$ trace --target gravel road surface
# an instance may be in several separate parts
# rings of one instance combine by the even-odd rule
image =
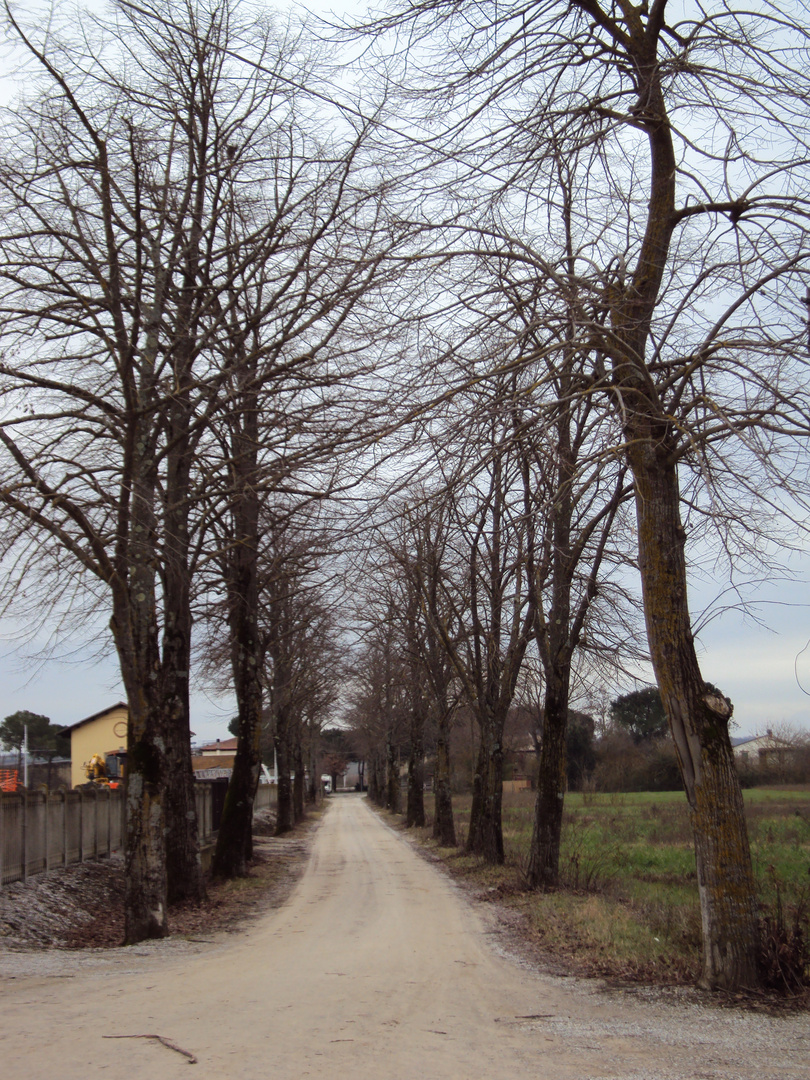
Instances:
[[[400,1080],[492,1080],[810,1080],[810,1016],[777,1017],[687,1003],[661,1002],[602,988],[600,984],[539,974],[502,950],[482,908],[470,904],[456,886],[383,823],[358,796],[336,797],[317,832],[307,869],[286,905],[252,924],[245,934],[193,941],[169,940],[130,948],[84,953],[8,954],[0,957],[0,1062],[3,1077],[70,1080],[100,1076],[118,1080],[222,1080],[355,1075]]]

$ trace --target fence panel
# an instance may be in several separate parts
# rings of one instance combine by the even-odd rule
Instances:
[[[109,855],[123,850],[126,838],[124,791],[100,788],[65,790],[49,794],[38,792],[0,792],[0,886],[61,866]],[[194,785],[200,844],[208,844],[216,835],[227,782],[199,781]],[[254,808],[261,809],[277,804],[277,789],[272,785],[259,785]]]
[[[97,800],[95,790],[88,790],[82,793],[80,804],[82,810],[81,817],[81,842],[80,847],[81,853],[80,857],[81,861],[94,858],[97,854],[98,847],[96,830],[97,824]]]
[[[72,790],[65,793],[65,813],[66,817],[63,859],[63,866],[81,860],[82,816],[83,794],[80,790]]]
[[[45,829],[47,820],[46,809],[47,796],[40,792],[29,793],[28,798],[24,800],[25,832],[25,877],[32,876],[44,872],[46,865]]]
[[[260,783],[257,790],[255,802],[255,809],[267,809],[277,806],[278,787],[274,784],[266,784]]]
[[[52,868],[111,854],[123,849],[125,837],[125,802],[122,790],[101,789],[96,791],[74,790],[47,794],[40,792],[0,793],[0,886],[44,872]]]
[[[210,783],[198,782],[195,786],[195,800],[198,823],[198,835],[200,844],[205,844],[210,840],[213,834],[212,811],[212,791]]]
[[[2,793],[0,797],[0,827],[2,831],[2,877],[0,884],[23,879],[23,799],[20,794]]]

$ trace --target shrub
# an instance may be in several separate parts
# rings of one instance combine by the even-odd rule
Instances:
[[[804,888],[797,901],[789,906],[784,903],[782,898],[783,886],[771,866],[770,873],[776,895],[771,904],[761,904],[760,923],[760,976],[763,987],[786,997],[799,997],[804,995],[810,987],[810,912],[808,904],[808,888]]]

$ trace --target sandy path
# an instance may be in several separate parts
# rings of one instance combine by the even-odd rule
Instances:
[[[496,952],[479,915],[442,874],[419,857],[357,797],[336,798],[317,833],[308,868],[286,906],[260,920],[244,936],[203,944],[163,943],[83,957],[48,954],[42,974],[7,956],[0,969],[0,1070],[4,1077],[63,1078],[221,1078],[300,1077],[353,1074],[396,1080],[491,1077],[575,1080],[810,1080],[810,1018],[776,1019],[731,1011],[644,1003],[585,983],[537,975]],[[152,1039],[110,1038],[154,1033],[196,1057],[196,1065],[176,1050]]]

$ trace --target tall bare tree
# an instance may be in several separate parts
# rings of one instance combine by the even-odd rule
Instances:
[[[433,773],[434,812],[433,835],[444,846],[455,846],[456,840],[452,800],[450,742],[452,726],[459,702],[460,686],[445,639],[458,647],[463,631],[459,618],[460,605],[457,596],[449,603],[447,590],[453,575],[446,558],[449,535],[447,492],[417,484],[411,488],[409,497],[403,501],[390,530],[392,534],[385,547],[390,563],[389,571],[398,582],[400,597],[398,611],[409,675],[411,724],[409,759],[407,821],[409,825],[424,824],[421,758],[424,753],[426,727],[435,749]]]
[[[379,27],[408,27],[410,60],[418,56],[420,26],[446,49],[445,88],[419,87],[449,119],[442,144],[445,160],[453,162],[453,195],[458,199],[460,173],[476,184],[476,197],[533,232],[554,199],[553,175],[560,160],[580,159],[572,201],[575,242],[572,270],[550,222],[544,274],[588,295],[588,310],[571,332],[573,346],[588,348],[595,361],[588,393],[605,393],[624,432],[623,450],[635,485],[639,561],[650,652],[674,738],[692,815],[704,937],[702,986],[732,988],[756,983],[756,902],[742,803],[728,737],[729,705],[707,690],[697,659],[687,597],[686,531],[707,514],[720,521],[726,550],[751,555],[745,529],[762,523],[762,506],[782,514],[807,495],[792,464],[807,435],[804,304],[807,273],[808,23],[805,5],[682,9],[663,0],[647,3],[539,0],[528,5],[486,3],[464,11],[441,0],[425,0],[396,9]]]
[[[496,375],[490,380],[481,379],[476,386],[476,412],[472,423],[466,423],[455,448],[460,469],[445,495],[450,535],[447,545],[448,565],[452,565],[452,592],[448,576],[442,585],[445,601],[453,605],[453,623],[460,629],[452,635],[448,621],[434,624],[454,668],[464,702],[474,714],[480,732],[467,850],[497,864],[504,859],[501,815],[505,721],[517,687],[524,658],[534,630],[537,597],[535,583],[530,573],[532,536],[525,516],[519,457],[515,453],[510,406],[514,403],[514,378]]]
[[[330,291],[352,294],[351,276],[364,270],[337,258],[333,226],[345,208],[335,197],[328,208],[308,186],[306,207],[295,214],[296,174],[311,157],[302,139],[305,85],[316,77],[295,32],[277,33],[269,22],[232,3],[131,4],[121,0],[112,24],[98,23],[98,42],[28,32],[7,7],[7,23],[39,69],[41,94],[5,114],[0,293],[4,344],[2,444],[7,480],[0,497],[18,524],[10,539],[39,573],[49,553],[56,579],[76,583],[93,602],[107,604],[129,704],[127,940],[165,934],[167,899],[201,894],[191,773],[188,706],[193,578],[213,471],[223,474],[223,487],[244,491],[255,441],[250,414],[260,385],[255,369],[256,324],[276,322],[273,358],[317,400],[321,387],[301,363],[314,343],[311,336],[290,356],[291,324],[309,334],[313,317],[294,282],[328,279]],[[213,458],[211,434],[237,399],[246,419],[226,454]],[[347,155],[327,156],[312,154],[335,190],[346,187]],[[236,531],[251,546],[250,510],[243,505]],[[233,592],[250,598],[249,572],[241,566]],[[276,268],[275,295],[257,277],[269,263]]]

